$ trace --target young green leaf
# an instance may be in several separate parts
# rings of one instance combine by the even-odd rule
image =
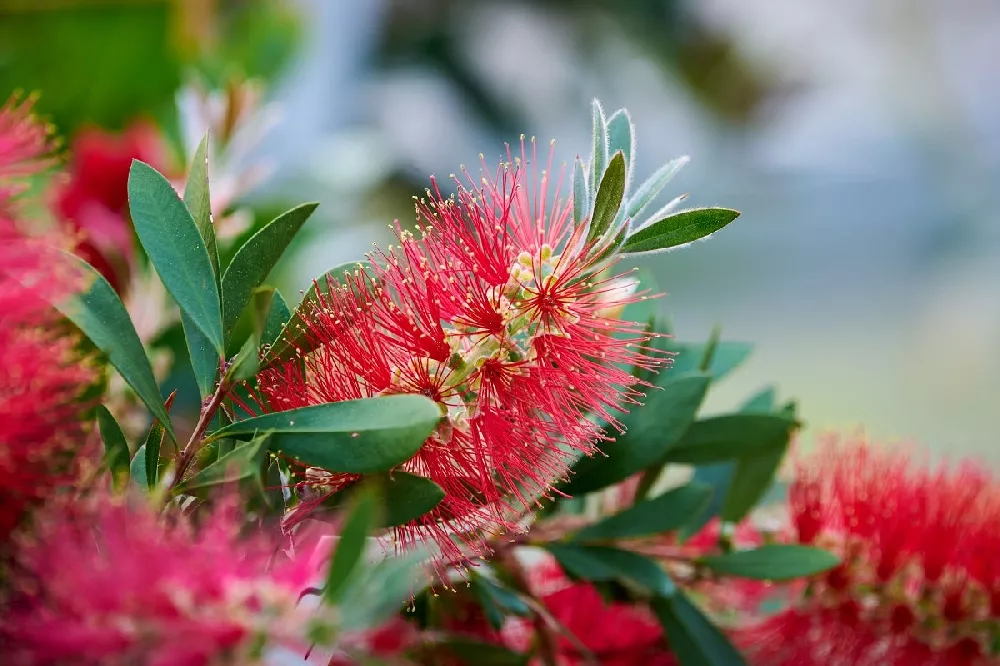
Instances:
[[[324,404],[258,416],[229,425],[211,435],[210,440],[226,437],[246,439],[265,432],[272,432],[269,447],[305,464],[333,471],[366,474],[386,471],[414,456],[438,424],[442,414],[435,403],[422,395],[405,394]]]
[[[669,596],[677,592],[673,582],[655,561],[633,552],[609,547],[554,543],[543,545],[557,560],[566,572],[578,578],[590,581],[627,581],[639,586],[654,596]]]
[[[608,154],[613,155],[619,150],[623,153],[627,169],[626,182],[626,189],[634,171],[635,130],[628,113],[625,109],[619,109],[607,120]]]
[[[573,180],[573,212],[574,226],[578,226],[582,223],[587,220],[590,210],[590,204],[589,193],[585,174],[582,163],[578,155],[574,163]]]
[[[198,146],[193,159],[184,191],[183,200],[197,226],[203,240],[211,262],[217,285],[220,277],[220,270],[216,236],[211,212],[208,164],[208,133],[201,140]]]
[[[588,244],[603,237],[610,228],[617,214],[625,192],[626,174],[626,164],[621,151],[615,153],[603,174],[596,196],[587,239]]]
[[[280,292],[276,289],[269,287],[255,289],[254,296],[254,331],[260,341],[261,346],[269,346],[273,344],[284,327],[291,317],[291,313]]]
[[[593,150],[591,159],[589,184],[592,192],[594,192],[604,173],[608,160],[607,123],[603,108],[599,101],[595,99],[592,104],[593,120]]]
[[[114,490],[119,491],[127,485],[129,477],[130,453],[127,441],[118,423],[108,409],[103,405],[98,405],[96,409],[99,429],[105,448],[104,464],[108,467],[112,475]]]
[[[710,381],[706,374],[688,374],[674,377],[664,382],[662,390],[650,391],[644,406],[638,406],[622,420],[628,429],[617,441],[601,444],[602,450],[607,456],[596,455],[580,459],[573,468],[571,476],[559,490],[573,496],[595,491],[618,482],[658,462],[682,436],[691,424],[706,394]]]
[[[437,484],[427,478],[401,471],[395,471],[388,475],[381,487],[384,492],[385,510],[383,527],[404,525],[426,514],[435,508],[445,498],[445,491]]]
[[[105,278],[87,263],[71,254],[60,252],[59,257],[86,277],[89,282],[89,289],[53,305],[82,331],[85,336],[99,349],[107,355],[109,361],[160,422],[164,424],[171,439],[175,436],[148,359],[142,344],[126,309],[117,294]]]
[[[223,328],[228,336],[252,295],[254,289],[260,285],[276,264],[293,238],[318,206],[318,203],[307,203],[287,211],[270,222],[254,235],[238,250],[224,273],[222,280]]]
[[[648,179],[639,187],[626,206],[627,216],[634,221],[638,221],[639,217],[665,186],[673,177],[689,160],[687,155],[673,160],[662,166]]]
[[[760,580],[779,581],[812,576],[826,571],[840,564],[840,558],[825,550],[810,546],[795,544],[769,544],[750,550],[743,550],[701,558],[700,563],[718,574]]]
[[[690,243],[709,236],[729,224],[740,215],[739,211],[725,208],[702,208],[677,212],[637,231],[627,238],[622,248],[622,253],[641,253],[665,250]]]
[[[719,341],[714,345],[714,349],[709,356],[709,360],[706,371],[712,376],[713,381],[717,382],[741,365],[750,355],[753,349],[752,345],[744,342],[726,341]],[[669,343],[666,348],[677,353],[670,369],[661,375],[678,374],[697,370],[703,365],[708,345],[683,343]]]
[[[137,235],[160,279],[179,307],[205,335],[220,356],[224,348],[219,292],[210,257],[201,234],[192,216],[167,179],[150,166],[134,159],[129,172],[128,189],[131,215]]]
[[[147,457],[145,449],[145,445],[141,445],[137,450],[130,463],[130,480],[144,490],[152,489],[152,487],[149,482],[149,476],[147,470]]]
[[[260,472],[260,466],[267,452],[266,443],[268,436],[265,434],[249,442],[241,444],[192,476],[186,479],[174,488],[174,492],[189,494],[219,485],[230,483],[251,477]]]
[[[573,536],[573,542],[587,542],[634,538],[659,534],[676,530],[684,526],[707,505],[712,492],[710,487],[699,484],[689,484],[668,491],[654,498],[642,501],[620,512],[582,529]]]
[[[671,648],[682,666],[745,666],[746,662],[729,640],[686,596],[682,591],[668,597],[652,599],[651,607],[665,631]]]
[[[379,522],[380,503],[377,492],[371,488],[364,488],[354,495],[351,508],[346,519],[330,563],[323,595],[327,603],[336,603],[340,598],[352,574],[362,560],[368,538],[374,531]]]
[[[750,414],[728,414],[694,422],[679,440],[667,451],[666,462],[700,465],[739,459],[781,449],[787,445],[796,422],[778,415]]]

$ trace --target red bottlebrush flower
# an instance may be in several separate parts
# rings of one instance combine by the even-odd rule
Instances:
[[[20,236],[14,220],[13,200],[3,198],[22,189],[20,179],[47,165],[48,145],[45,128],[30,115],[30,104],[7,103],[0,111],[0,544],[19,522],[25,509],[64,482],[72,452],[82,444],[84,432],[80,419],[84,408],[77,400],[83,390],[97,381],[98,369],[81,358],[75,337],[54,330],[59,318],[49,305],[49,300],[65,297],[81,286],[79,280],[58,261],[58,254],[41,243],[43,239],[27,239]]]
[[[280,550],[280,544],[260,532],[242,536],[243,519],[236,503],[221,503],[196,527],[177,514],[164,517],[147,505],[129,504],[122,498],[101,496],[38,513],[32,535],[21,534],[9,605],[0,616],[0,646],[9,664],[142,664],[170,666],[185,664],[257,663],[265,647],[283,646],[304,652],[310,643],[309,633],[323,617],[300,601],[301,592],[314,582],[326,558],[325,548],[309,548],[297,559],[287,559]]]
[[[970,464],[936,469],[914,463],[905,451],[877,449],[864,440],[842,443],[831,437],[814,457],[799,464],[798,475],[789,493],[791,517],[800,542],[822,546],[840,554],[843,564],[810,584],[805,595],[789,609],[741,632],[738,637],[758,663],[776,666],[813,663],[901,665],[905,664],[956,665],[995,663],[997,641],[1000,636],[1000,571],[994,556],[1000,541],[1000,487],[985,471]]]
[[[82,130],[72,142],[68,181],[58,188],[55,197],[55,210],[72,230],[81,236],[77,253],[101,272],[119,292],[124,287],[133,256],[132,226],[128,216],[127,180],[132,159],[138,159],[162,169],[166,162],[166,148],[157,129],[148,123],[135,123],[119,136],[95,128]]]
[[[436,188],[416,204],[419,221],[415,232],[396,227],[399,248],[374,252],[366,269],[346,275],[342,284],[330,279],[314,308],[302,315],[316,350],[258,377],[263,406],[268,411],[396,393],[424,394],[440,404],[443,421],[418,454],[401,468],[431,478],[445,489],[446,497],[432,514],[396,532],[403,543],[427,534],[436,536],[446,561],[466,557],[455,538],[479,554],[485,549],[480,531],[509,529],[507,506],[510,496],[524,505],[566,473],[566,451],[591,453],[602,432],[587,416],[596,415],[617,427],[614,414],[640,397],[630,366],[660,367],[665,361],[647,349],[644,325],[613,319],[606,314],[643,297],[622,288],[623,276],[605,276],[613,260],[603,260],[595,243],[584,243],[586,227],[572,225],[572,202],[559,199],[558,184],[550,197],[549,168],[539,178],[526,159],[522,142],[522,157],[503,163],[496,174],[458,187],[457,197],[445,198]],[[327,477],[331,492],[354,478],[335,474]]]
[[[546,559],[533,567],[529,575],[532,591],[560,628],[549,627],[550,634],[554,635],[556,657],[560,666],[576,666],[595,662],[607,666],[630,666],[634,664],[651,664],[655,666],[674,666],[676,662],[665,641],[662,629],[650,611],[642,605],[605,601],[594,586],[585,582],[571,582],[553,560]],[[503,642],[511,649],[525,652],[535,641],[536,624],[526,619],[514,618],[506,623],[502,631]],[[536,659],[531,664],[543,663]]]

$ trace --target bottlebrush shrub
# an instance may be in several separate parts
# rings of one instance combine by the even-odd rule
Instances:
[[[4,538],[0,627],[6,664],[238,664],[267,662],[459,664],[742,663],[743,657],[714,619],[751,609],[746,601],[773,581],[817,576],[841,561],[818,545],[772,543],[747,517],[767,495],[798,423],[793,402],[779,405],[768,389],[731,414],[699,416],[707,391],[749,354],[749,346],[712,337],[706,344],[676,343],[648,306],[657,289],[621,262],[633,255],[677,248],[716,232],[739,215],[724,207],[674,211],[681,196],[656,209],[652,204],[685,159],[669,162],[641,184],[634,182],[635,136],[625,110],[607,116],[595,102],[592,151],[566,177],[527,140],[478,174],[467,172],[417,198],[415,224],[396,222],[394,245],[320,276],[294,309],[264,280],[317,205],[305,204],[285,212],[231,249],[215,234],[206,138],[180,187],[143,161],[131,162],[125,196],[141,252],[176,305],[200,408],[194,424],[172,415],[177,387],[159,382],[127,305],[101,272],[83,260],[70,239],[44,250],[44,262],[9,247],[44,247],[10,223],[2,267],[3,336],[0,393],[3,491],[24,494],[5,519],[14,533]],[[11,179],[47,165],[44,136],[25,105],[8,104],[0,115],[0,187],[13,192]],[[86,391],[107,364],[148,409],[146,432],[120,427],[109,392]],[[694,469],[688,483],[670,486],[667,468]],[[6,313],[36,312],[27,328]],[[103,456],[85,447],[99,433]]]

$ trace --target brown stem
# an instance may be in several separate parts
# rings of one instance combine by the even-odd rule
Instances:
[[[228,382],[223,377],[208,402],[203,405],[199,419],[194,431],[178,457],[178,463],[171,486],[171,489],[182,481],[189,465],[203,445],[203,437],[230,387]]]

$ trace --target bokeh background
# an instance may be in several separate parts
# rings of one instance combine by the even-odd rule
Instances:
[[[260,219],[300,200],[323,202],[294,253],[280,268],[277,282],[292,301],[312,277],[389,239],[387,223],[412,215],[411,195],[421,193],[430,173],[446,176],[484,153],[490,161],[522,133],[555,140],[559,161],[589,152],[590,99],[629,109],[639,130],[638,173],[643,176],[674,156],[689,154],[693,161],[671,182],[671,196],[690,191],[692,205],[727,205],[743,210],[743,218],[708,242],[642,262],[669,296],[662,302],[681,340],[702,340],[720,323],[724,338],[755,342],[756,353],[710,397],[710,405],[726,408],[767,383],[777,383],[782,396],[798,398],[810,432],[862,428],[883,441],[918,441],[942,456],[976,455],[1000,466],[995,420],[1000,403],[1000,36],[1000,4],[986,0],[384,0],[0,0],[0,99],[15,90],[39,91],[38,107],[68,141],[84,127],[123,129],[139,117],[153,120],[180,150],[186,139],[178,114],[178,90],[193,81],[217,89],[242,76],[262,79],[277,122],[241,159],[270,166],[270,178],[244,198]]]

